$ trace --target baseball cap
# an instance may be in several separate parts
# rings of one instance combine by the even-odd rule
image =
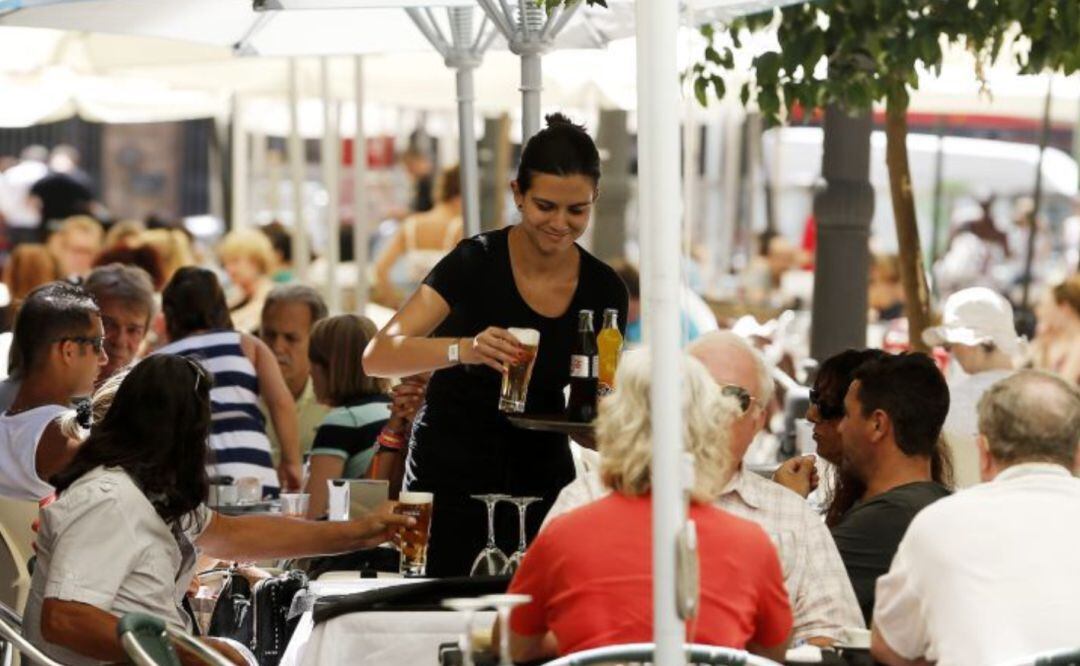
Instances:
[[[977,345],[987,343],[992,343],[1007,354],[1014,355],[1021,351],[1023,339],[1016,334],[1011,303],[997,293],[985,287],[975,287],[955,292],[944,303],[942,325],[924,330],[923,341],[932,346],[951,344]]]

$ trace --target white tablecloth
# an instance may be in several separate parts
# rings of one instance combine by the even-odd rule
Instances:
[[[464,614],[448,611],[426,612],[366,612],[343,615],[315,627],[310,611],[303,615],[281,661],[281,666],[386,665],[437,665],[439,644],[458,641],[465,628]],[[345,582],[313,583],[311,589],[314,594],[321,595],[354,593],[399,584],[407,584],[415,581],[379,578]],[[489,627],[495,620],[495,612],[477,613],[474,628]]]

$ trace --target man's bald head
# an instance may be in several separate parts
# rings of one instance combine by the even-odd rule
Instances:
[[[1073,467],[1080,438],[1080,391],[1074,386],[1057,376],[1040,371],[1029,370],[1019,372],[994,384],[984,394],[978,404],[978,430],[986,440],[990,456],[1001,466],[1030,462],[1048,462]]]
[[[731,331],[712,331],[694,340],[687,348],[687,352],[704,364],[718,384],[731,384],[744,387],[765,406],[771,401],[774,393],[774,385],[767,367],[759,352],[742,338]]]
[[[688,346],[687,352],[702,363],[717,384],[742,387],[755,399],[746,413],[732,424],[732,454],[736,460],[741,461],[754,438],[765,425],[767,407],[773,398],[774,385],[764,361],[758,352],[740,337],[729,331],[714,331],[701,336]]]

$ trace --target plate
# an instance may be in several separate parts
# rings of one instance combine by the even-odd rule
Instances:
[[[210,506],[211,509],[224,515],[242,515],[252,513],[268,513],[272,511],[275,503],[268,501],[263,501],[250,504],[244,504],[221,506]]]

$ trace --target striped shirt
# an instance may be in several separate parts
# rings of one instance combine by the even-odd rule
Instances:
[[[212,414],[211,432],[209,442],[211,458],[207,469],[210,476],[255,477],[261,481],[264,495],[276,496],[279,491],[279,484],[271,456],[265,421],[258,404],[259,400],[258,379],[253,365],[242,350],[239,331],[218,331],[186,337],[161,348],[156,352],[185,356],[199,361],[214,378],[214,385],[210,393]]]
[[[351,405],[336,407],[328,413],[317,429],[310,455],[328,455],[340,458],[346,463],[342,478],[364,478],[376,450],[376,439],[390,417],[390,402],[387,396],[375,395]]]

